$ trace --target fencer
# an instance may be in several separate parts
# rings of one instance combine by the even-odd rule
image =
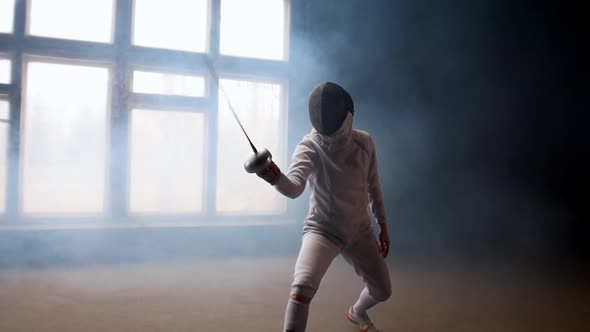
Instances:
[[[354,107],[352,98],[346,90],[335,83],[326,82],[315,87],[309,98],[309,117],[313,128],[297,145],[292,157],[292,162],[287,172],[283,173],[274,162],[270,162],[256,174],[272,185],[282,194],[293,199],[300,196],[309,181],[310,191],[309,209],[304,222],[301,248],[295,265],[289,300],[285,311],[284,332],[303,332],[306,328],[310,303],[317,291],[322,279],[333,260],[341,254],[361,277],[364,285],[357,301],[348,310],[346,317],[363,331],[378,331],[369,318],[366,310],[391,297],[391,286],[389,273],[385,258],[389,252],[390,241],[388,233],[386,213],[379,178],[376,151],[372,138],[367,132],[353,129]],[[368,210],[369,206],[379,226],[379,234],[376,240]]]

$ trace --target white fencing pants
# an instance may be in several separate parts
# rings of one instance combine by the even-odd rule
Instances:
[[[385,259],[379,252],[375,236],[370,228],[366,231],[361,233],[353,242],[341,249],[322,235],[315,233],[304,233],[300,252],[295,267],[294,276],[290,294],[302,295],[308,298],[313,298],[319,287],[321,280],[334,259],[340,252],[349,264],[353,266],[356,272],[362,279],[371,297],[378,301],[386,301],[391,295],[391,286],[389,273]]]

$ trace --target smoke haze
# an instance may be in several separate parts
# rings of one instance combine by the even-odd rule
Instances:
[[[393,241],[392,260],[415,256],[512,260],[521,263],[544,261],[550,257],[562,261],[583,261],[589,253],[581,235],[589,229],[584,222],[580,177],[585,169],[581,161],[581,126],[575,114],[584,107],[577,101],[575,18],[566,6],[555,13],[550,5],[542,2],[514,4],[508,1],[370,1],[330,1],[292,1],[289,85],[288,155],[310,127],[307,111],[307,97],[315,85],[323,81],[335,81],[349,90],[355,102],[355,127],[370,132],[376,142],[383,190],[387,203]],[[0,231],[1,263],[8,266],[131,260],[253,254],[295,254],[299,244],[301,222],[307,211],[307,195],[289,203],[297,224],[270,226],[87,230]],[[111,139],[127,144],[117,128],[113,128]],[[124,180],[113,177],[111,185],[126,185]],[[126,158],[110,170],[126,166]]]

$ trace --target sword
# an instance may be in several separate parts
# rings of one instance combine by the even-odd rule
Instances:
[[[234,117],[247,139],[254,154],[249,157],[244,164],[245,170],[249,173],[257,173],[265,167],[272,159],[271,153],[265,148],[258,150],[253,143],[242,124],[235,110],[227,93],[220,82],[219,76],[209,57],[205,56],[205,62],[206,64],[215,86],[221,93]]]

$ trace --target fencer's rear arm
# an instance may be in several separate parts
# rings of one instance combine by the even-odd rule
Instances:
[[[313,157],[315,153],[313,149],[306,142],[302,141],[297,146],[292,158],[292,162],[287,174],[281,174],[278,180],[273,186],[282,194],[290,198],[294,199],[300,196],[303,192],[305,188],[307,180],[313,169]]]
[[[372,213],[376,220],[380,224],[386,224],[387,220],[386,215],[383,197],[380,184],[376,154],[376,150],[373,141],[371,137],[369,137],[369,145],[370,161],[368,179],[368,186],[369,202],[371,209]]]

